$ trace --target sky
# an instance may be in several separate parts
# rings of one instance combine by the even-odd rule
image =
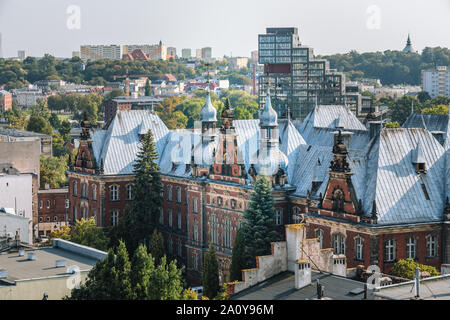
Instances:
[[[5,57],[16,57],[18,50],[25,50],[29,56],[41,56],[46,52],[58,57],[68,57],[83,44],[155,44],[161,40],[166,46],[175,46],[180,56],[182,48],[191,48],[194,55],[196,48],[211,46],[213,57],[232,56],[250,56],[250,52],[257,49],[257,35],[265,33],[266,27],[298,27],[301,43],[314,48],[314,53],[323,55],[353,51],[365,52],[403,49],[409,32],[415,49],[420,51],[426,47],[450,47],[450,0],[218,0],[5,0],[0,0],[0,31],[2,38],[0,53]]]

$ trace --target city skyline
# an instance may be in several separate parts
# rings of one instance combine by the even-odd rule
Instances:
[[[394,50],[402,50],[409,32],[413,45],[419,52],[425,47],[450,47],[450,39],[446,33],[450,26],[450,22],[446,17],[450,11],[450,1],[440,0],[431,2],[417,1],[398,1],[394,3],[382,0],[370,1],[347,1],[345,5],[328,0],[313,2],[284,0],[276,3],[265,1],[247,1],[243,3],[232,0],[227,2],[210,2],[199,0],[189,4],[180,0],[146,2],[138,0],[131,1],[130,10],[123,10],[121,2],[115,1],[103,2],[73,1],[63,0],[57,2],[50,0],[36,2],[3,0],[0,4],[0,31],[2,35],[2,49],[4,57],[15,57],[18,50],[25,50],[29,56],[41,56],[46,52],[58,57],[69,57],[84,44],[152,44],[161,41],[168,46],[176,47],[179,54],[183,48],[197,49],[204,47],[213,47],[213,57],[231,56],[249,56],[251,51],[257,50],[257,35],[263,33],[266,27],[298,27],[301,43],[315,48],[315,54],[345,53],[354,50],[360,52]],[[47,12],[53,12],[52,17],[45,20],[41,19]],[[431,24],[416,23],[422,20],[435,22]]]

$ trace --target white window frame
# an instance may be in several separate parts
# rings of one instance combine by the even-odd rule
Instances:
[[[133,186],[132,184],[128,184],[126,187],[126,190],[127,200],[133,200]]]
[[[416,257],[416,239],[412,236],[410,237],[408,237],[406,243],[406,255],[407,259],[415,259]]]
[[[426,239],[427,253],[427,257],[433,258],[437,256],[437,236],[435,235],[428,235]]]
[[[110,201],[118,201],[119,199],[119,185],[115,184],[110,186]]]
[[[172,186],[170,185],[168,185],[167,190],[168,188],[167,194],[168,192],[168,201],[172,201],[173,194],[171,193],[173,193]]]
[[[363,260],[363,239],[360,237],[356,237],[355,240],[355,258],[358,260]]]
[[[323,230],[321,229],[316,229],[315,232],[315,237],[319,239],[320,247],[320,249],[323,249]]]
[[[394,239],[390,239],[385,242],[385,260],[389,262],[392,261],[394,261],[396,258],[396,244]]]
[[[110,223],[111,221],[111,226],[117,226],[119,221],[119,211],[117,210],[112,210],[110,216],[111,220]]]
[[[283,208],[276,208],[275,211],[275,224],[278,225],[282,225],[283,221]]]
[[[333,244],[334,254],[345,254],[345,236],[341,233],[337,233],[333,235]]]
[[[96,184],[92,184],[92,200],[96,201],[97,199],[97,186]]]

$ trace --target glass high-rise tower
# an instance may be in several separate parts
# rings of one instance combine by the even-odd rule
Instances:
[[[264,74],[259,79],[259,95],[260,107],[264,104],[267,83],[270,83],[272,102],[280,117],[285,117],[288,106],[293,118],[304,119],[313,108],[315,104],[334,104],[341,103],[345,87],[345,76],[341,73],[331,69],[327,60],[314,58],[313,49],[300,44],[297,28],[266,28],[266,34],[260,34],[258,40],[258,47],[259,63],[264,65]]]

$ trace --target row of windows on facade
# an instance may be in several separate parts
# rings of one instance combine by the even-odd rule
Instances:
[[[50,222],[51,220],[50,216],[47,216],[45,220],[47,221],[45,222]],[[53,219],[54,222],[58,222],[58,217],[56,216],[54,216]],[[43,217],[39,217],[39,222],[44,222],[44,221]]]
[[[388,262],[396,260],[397,243],[393,238],[385,242],[384,247],[384,260]],[[345,254],[346,250],[346,237],[342,234],[334,234],[332,239],[334,254]],[[413,237],[408,237],[406,240],[406,259],[417,259],[417,240]],[[437,236],[433,235],[428,235],[426,238],[427,257],[437,257]],[[364,260],[363,255],[363,250],[364,246],[362,237],[358,236],[354,238],[355,258],[357,260]],[[321,250],[323,247],[323,232],[320,228],[315,231],[315,236],[319,239]]]
[[[120,186],[118,185],[112,185],[109,187],[110,191],[110,200],[113,201],[118,201],[119,199],[119,194]],[[81,183],[81,197],[89,199],[88,192],[88,183]],[[130,184],[126,185],[126,200],[132,200],[133,198],[132,190],[132,186],[133,185]],[[97,186],[96,184],[92,184],[91,191],[92,189],[92,195],[91,199],[95,201],[97,200]],[[77,183],[75,180],[73,183],[73,196],[77,196],[78,195],[77,188]]]
[[[46,200],[46,208],[49,209],[50,209],[51,205],[51,201],[50,200]],[[39,209],[42,209],[43,207],[43,202],[41,199],[39,202]],[[56,202],[56,201],[54,199],[53,204],[54,206]]]

